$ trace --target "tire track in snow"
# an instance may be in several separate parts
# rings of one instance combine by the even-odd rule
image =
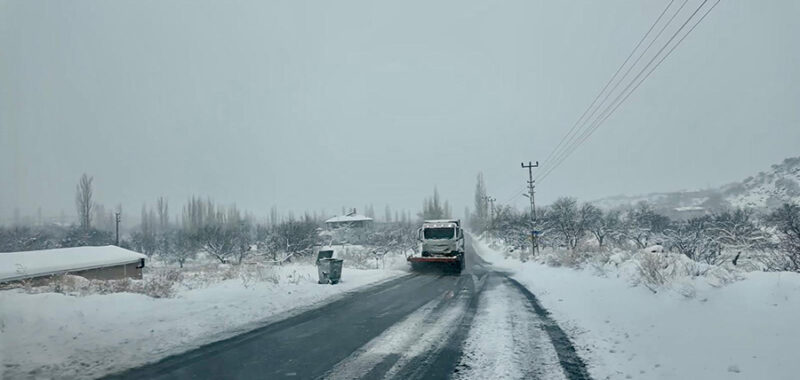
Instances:
[[[517,281],[510,277],[506,277],[506,281],[526,297],[535,314],[539,317],[542,322],[542,327],[549,337],[552,344],[556,351],[561,366],[568,379],[573,380],[582,380],[591,379],[584,361],[577,353],[570,339],[566,334],[551,317],[549,311],[542,307],[538,300],[533,293]]]
[[[488,289],[481,294],[477,312],[462,350],[462,357],[453,375],[453,379],[541,379],[545,380],[566,379],[556,351],[543,327],[543,322],[534,311],[526,298],[504,280],[495,276],[490,276]]]
[[[469,291],[462,289],[456,293],[451,290],[424,305],[401,321],[385,331],[336,365],[321,378],[327,379],[398,378],[414,359],[424,355],[434,357],[447,342],[450,335],[459,328],[461,319],[465,316],[470,297]],[[408,378],[409,374],[403,374],[402,378]]]

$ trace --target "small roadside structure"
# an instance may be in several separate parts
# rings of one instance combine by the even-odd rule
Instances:
[[[139,253],[115,246],[105,246],[93,247],[92,246],[8,253],[0,253],[0,283],[42,278],[57,275],[70,274],[92,279],[99,279],[104,280],[130,278],[141,279],[146,256]]]
[[[345,215],[340,216],[336,216],[326,220],[325,223],[328,229],[348,228],[361,229],[366,229],[371,227],[373,222],[372,218],[362,215],[357,214],[356,210],[354,209]]]

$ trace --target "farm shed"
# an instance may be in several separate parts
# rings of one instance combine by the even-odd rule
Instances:
[[[0,253],[0,283],[40,278],[57,275],[68,274],[76,275],[91,279],[100,279],[104,280],[130,278],[141,279],[146,256],[139,253],[115,246],[101,246],[99,247],[80,247],[8,253]]]

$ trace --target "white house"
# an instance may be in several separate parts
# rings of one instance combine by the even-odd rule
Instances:
[[[345,215],[333,217],[325,221],[326,226],[330,229],[342,228],[344,227],[365,229],[371,227],[373,220],[372,218],[362,215],[357,214],[355,209]]]

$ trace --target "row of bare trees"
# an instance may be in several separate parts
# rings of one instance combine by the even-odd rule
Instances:
[[[573,250],[602,250],[608,248],[639,249],[656,244],[663,245],[666,249],[683,254],[696,261],[712,264],[718,264],[736,257],[742,252],[775,251],[780,253],[780,259],[769,264],[772,269],[800,271],[800,205],[786,204],[766,215],[757,215],[752,210],[734,209],[695,217],[683,220],[673,220],[657,212],[647,202],[642,202],[631,208],[604,211],[590,203],[579,203],[575,198],[560,198],[549,206],[537,210],[540,246]],[[516,211],[509,207],[498,206],[486,230],[517,248],[529,247],[531,226],[527,213]]]
[[[311,252],[313,246],[319,243],[318,231],[319,222],[307,214],[301,219],[290,218],[276,224],[260,224],[255,222],[253,217],[242,212],[234,205],[228,206],[218,205],[211,200],[192,197],[182,208],[179,220],[173,224],[169,223],[168,204],[162,197],[157,201],[155,210],[143,206],[140,228],[132,234],[129,243],[130,247],[147,255],[155,255],[183,266],[186,261],[195,257],[197,253],[204,252],[222,263],[241,263],[250,256],[268,256],[270,260],[281,261]]]
[[[320,215],[307,213],[297,219],[290,213],[286,219],[280,218],[274,206],[270,211],[268,220],[258,224],[253,217],[239,210],[235,205],[227,206],[216,204],[212,200],[193,197],[183,206],[174,221],[170,220],[169,202],[163,197],[159,197],[152,207],[143,204],[139,225],[129,229],[130,235],[122,238],[120,245],[153,256],[183,265],[199,253],[204,252],[222,263],[241,263],[250,256],[260,256],[264,259],[280,262],[311,253],[314,247],[326,242],[319,232],[323,224]],[[94,201],[93,177],[83,174],[76,187],[75,202],[78,215],[77,224],[69,226],[54,224],[29,225],[15,224],[9,227],[0,227],[0,252],[7,252],[80,246],[113,244],[113,214]],[[410,215],[406,211],[392,213],[388,206],[385,211],[387,223],[380,223],[379,227],[366,230],[350,242],[368,247],[379,256],[393,250],[404,251],[413,249],[415,243]],[[428,217],[447,217],[450,212],[449,204],[440,202],[438,192],[434,189],[434,196],[426,201]],[[367,212],[374,213],[370,205]]]

